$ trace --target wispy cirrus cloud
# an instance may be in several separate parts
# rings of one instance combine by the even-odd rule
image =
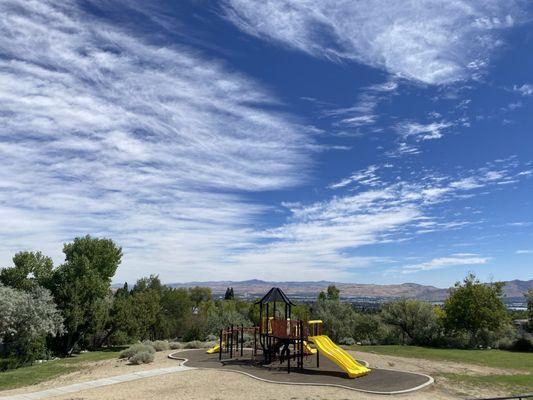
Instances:
[[[533,84],[523,84],[521,85],[515,85],[513,88],[513,90],[519,93],[524,96],[529,96],[533,95]]]
[[[501,42],[501,30],[512,28],[523,15],[522,2],[516,1],[483,0],[475,1],[458,0],[443,2],[424,0],[404,2],[376,1],[369,2],[357,1],[348,2],[308,0],[297,2],[285,0],[271,0],[258,3],[245,0],[223,0],[225,16],[240,29],[246,33],[291,47],[321,58],[353,60],[386,70],[392,74],[430,84],[444,84],[477,76],[487,65],[491,55]]]
[[[400,272],[404,274],[408,274],[423,271],[428,271],[458,266],[477,265],[481,265],[486,264],[490,261],[490,257],[483,257],[472,254],[463,254],[459,253],[457,254],[453,254],[449,256],[434,258],[426,262],[407,265],[400,267]]]
[[[185,279],[187,271],[219,265],[225,251],[248,240],[251,224],[267,207],[247,200],[246,193],[290,187],[304,181],[312,145],[308,129],[286,114],[265,109],[280,108],[279,100],[266,88],[243,75],[230,71],[219,61],[207,58],[185,47],[154,44],[82,10],[78,2],[28,1],[5,0],[0,5],[0,110],[0,218],[2,222],[0,256],[6,264],[13,252],[24,248],[37,248],[56,256],[58,261],[61,242],[86,233],[111,236],[124,246],[126,255],[122,276],[139,276],[156,267],[164,279]]]
[[[529,249],[520,249],[515,252],[515,254],[521,255],[528,254],[533,254],[533,250]]]
[[[397,132],[405,139],[414,139],[415,141],[419,141],[439,139],[443,137],[443,131],[453,125],[452,123],[443,121],[438,122],[432,122],[427,124],[423,124],[416,122],[404,122],[396,126]]]
[[[519,176],[521,169],[514,160],[507,160],[470,171],[464,171],[458,176],[444,176],[426,171],[413,175],[411,180],[386,179],[378,174],[384,169],[373,165],[353,174],[348,179],[329,186],[345,192],[326,200],[309,204],[297,203],[284,204],[289,213],[287,222],[278,227],[254,233],[259,243],[252,243],[229,257],[234,263],[249,266],[250,270],[259,271],[267,268],[272,279],[282,279],[291,276],[312,275],[313,279],[327,279],[335,273],[336,279],[352,279],[359,268],[368,268],[391,261],[375,256],[363,256],[359,250],[371,245],[403,242],[429,233],[463,229],[464,227],[480,223],[479,219],[446,218],[434,211],[436,207],[455,207],[458,201],[478,195],[485,195],[498,188],[499,183]],[[441,268],[452,265],[479,264],[487,262],[489,258],[465,253],[460,253],[406,268],[410,272]],[[359,184],[356,191],[351,190],[350,184]]]

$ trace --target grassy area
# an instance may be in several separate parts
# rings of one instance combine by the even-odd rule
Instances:
[[[504,390],[510,395],[529,393],[533,393],[533,375],[469,375],[443,373],[439,375],[448,379],[453,382],[481,387],[492,387]]]
[[[461,363],[474,364],[496,368],[511,369],[533,373],[533,353],[528,353],[514,352],[499,350],[471,350],[449,349],[442,349],[413,346],[388,345],[386,346],[354,346],[353,349],[357,351],[368,352],[386,355],[433,360],[441,360],[457,362]]]
[[[107,359],[116,358],[118,354],[123,348],[113,348],[100,351],[84,353],[73,357],[52,361],[45,363],[16,369],[4,372],[0,372],[0,390],[4,390],[17,388],[32,385],[82,368],[83,363],[99,361]]]
[[[429,360],[457,362],[463,364],[473,364],[507,370],[515,370],[516,375],[474,375],[443,373],[438,374],[460,387],[464,385],[475,387],[492,388],[505,391],[508,395],[533,392],[533,354],[498,350],[470,350],[429,348],[413,346],[406,346],[390,345],[388,346],[352,346],[354,350],[394,356],[424,359]]]

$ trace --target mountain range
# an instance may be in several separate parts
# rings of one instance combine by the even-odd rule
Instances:
[[[340,291],[341,298],[376,299],[398,298],[403,297],[431,301],[443,301],[449,294],[449,288],[438,288],[434,286],[409,283],[386,285],[332,282],[328,281],[280,282],[263,281],[255,279],[243,281],[203,281],[180,283],[172,283],[167,285],[174,287],[187,287],[202,286],[211,288],[214,295],[223,295],[228,287],[233,287],[236,295],[248,298],[262,297],[271,287],[280,287],[287,295],[299,298],[315,299],[319,292],[326,289],[328,285],[335,285]],[[533,281],[512,280],[506,282],[503,290],[505,298],[523,298],[525,292],[529,289],[533,289]]]

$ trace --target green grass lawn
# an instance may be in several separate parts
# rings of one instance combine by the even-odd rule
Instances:
[[[413,346],[388,345],[390,346],[352,346],[353,350],[394,356],[435,360],[450,361],[465,364],[474,364],[506,370],[514,370],[517,375],[471,375],[444,373],[438,374],[452,381],[465,383],[476,386],[491,387],[506,390],[510,394],[533,392],[533,353],[514,352],[499,350],[469,350],[429,348]]]
[[[505,391],[510,395],[533,393],[533,375],[527,375],[523,374],[515,375],[467,375],[457,374],[443,373],[439,375],[446,378],[453,382],[464,383],[475,386],[484,387],[494,387]]]
[[[100,351],[84,353],[79,355],[54,361],[50,361],[46,363],[20,368],[3,372],[0,372],[0,390],[12,389],[36,384],[43,381],[51,379],[60,375],[72,372],[81,368],[84,363],[116,358],[118,354],[123,348],[113,348]]]
[[[352,348],[357,351],[374,353],[386,355],[433,360],[443,360],[462,363],[482,365],[495,368],[512,369],[533,373],[533,353],[514,352],[499,350],[470,350],[430,348],[413,346],[387,345],[385,346],[353,346]]]

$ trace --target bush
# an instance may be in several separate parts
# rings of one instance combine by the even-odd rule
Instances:
[[[197,349],[206,347],[204,342],[196,340],[192,341],[191,341],[184,344],[183,348],[186,349]]]
[[[152,354],[156,352],[153,346],[147,345],[142,343],[138,343],[131,346],[127,349],[122,351],[119,355],[120,360],[125,358],[128,359],[134,356],[135,354],[143,352],[147,352]]]
[[[170,342],[169,345],[170,349],[175,350],[179,349],[183,349],[184,347],[184,345],[182,343],[178,342]]]
[[[142,352],[135,353],[129,360],[130,363],[135,365],[144,364],[150,363],[154,361],[154,354],[148,351],[140,351]]]
[[[156,351],[161,351],[168,350],[170,349],[169,342],[165,340],[158,340],[153,343],[153,347],[154,347]]]
[[[343,337],[339,342],[339,344],[344,345],[350,346],[355,344],[355,340],[353,338],[349,337]]]
[[[218,341],[219,339],[219,337],[215,335],[211,334],[210,334],[204,339],[207,341]]]
[[[17,358],[9,357],[11,358],[6,358],[0,359],[0,372],[18,368],[22,366],[23,366],[23,361]]]
[[[525,334],[525,335],[518,338],[512,345],[510,349],[510,350],[514,351],[527,352],[533,352],[533,336],[531,335]]]
[[[142,341],[142,344],[154,347],[154,342],[150,340],[146,340]]]

